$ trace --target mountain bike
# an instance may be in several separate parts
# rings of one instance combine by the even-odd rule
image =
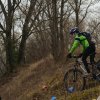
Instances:
[[[88,78],[84,76],[84,72],[86,72],[86,71],[82,62],[80,59],[80,57],[76,56],[71,57],[75,59],[75,62],[72,68],[67,71],[64,76],[64,86],[67,92],[71,93],[77,91],[81,91],[85,89],[86,83],[86,78]],[[99,81],[100,83],[100,60],[95,64],[88,64],[91,65],[92,68],[91,69],[92,79],[95,80]]]

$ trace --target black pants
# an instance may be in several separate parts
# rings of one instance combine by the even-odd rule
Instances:
[[[90,57],[90,63],[94,63],[95,61],[94,62],[95,52],[95,45],[92,45],[88,47],[84,52],[82,56],[82,60],[85,67],[88,73],[90,73],[90,71],[88,67],[87,58],[89,55]]]

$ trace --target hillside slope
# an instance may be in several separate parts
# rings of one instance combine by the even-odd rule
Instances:
[[[4,100],[32,100],[33,98],[32,96],[31,98],[32,94],[33,94],[38,90],[36,89],[41,89],[41,84],[44,84],[44,81],[48,79],[47,78],[51,77],[51,75],[53,75],[52,69],[53,70],[55,71],[56,69],[53,65],[52,67],[53,62],[51,57],[47,57],[47,58],[41,60],[36,63],[29,65],[31,66],[24,67],[19,69],[15,76],[11,75],[14,76],[8,81],[7,82],[7,83],[1,85],[0,88],[0,95],[3,99]]]
[[[2,98],[2,100],[49,100],[53,94],[54,95],[57,96],[57,100],[65,100],[65,92],[63,86],[63,79],[64,73],[65,73],[67,69],[66,66],[62,66],[62,64],[55,64],[51,56],[49,57],[48,57],[26,67],[21,67],[23,68],[18,69],[18,71],[12,78],[8,81],[0,86],[0,95]],[[88,90],[90,92],[86,92],[86,93],[90,93],[90,95],[94,94],[94,97],[100,95],[100,90],[99,92],[100,85],[97,86],[97,87],[92,90]],[[70,61],[67,63],[67,67],[70,67],[72,65],[72,61]],[[47,90],[43,90],[42,88],[45,84],[48,88]],[[72,100],[70,96],[67,96],[68,100]],[[100,58],[100,54],[98,52],[97,58]],[[77,100],[84,100],[82,99],[74,99]],[[86,100],[90,100],[88,99],[83,99]],[[88,94],[84,94],[86,95]],[[83,94],[82,96],[84,96]],[[92,94],[91,92],[92,91]],[[74,95],[73,96],[74,98]],[[37,98],[39,99],[36,99]]]

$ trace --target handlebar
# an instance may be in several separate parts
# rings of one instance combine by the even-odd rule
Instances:
[[[73,58],[77,58],[77,59],[82,57],[74,55],[70,57]]]
[[[74,58],[76,62],[82,62],[81,59],[78,59],[82,57],[74,55],[72,56],[70,57],[73,58]],[[67,58],[66,60],[67,62],[69,58]]]
[[[74,60],[78,63],[82,63],[82,60],[80,58],[82,57],[78,56],[75,55],[71,57],[76,59]]]

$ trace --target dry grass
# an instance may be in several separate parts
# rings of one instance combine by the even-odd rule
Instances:
[[[51,56],[50,56],[46,58],[39,61],[39,62],[32,64],[29,66],[22,68],[18,70],[20,72],[18,72],[13,76],[12,74],[12,78],[9,79],[9,81],[6,81],[7,83],[0,86],[0,95],[3,99],[4,100],[50,100],[51,96],[53,95],[57,96],[57,100],[65,100],[65,92],[63,86],[63,77],[67,69],[73,64],[71,60],[66,63],[67,64],[63,66],[61,63],[54,63],[54,62]],[[89,99],[73,99],[71,98],[78,97],[78,94],[81,95],[82,98],[85,97],[87,97],[93,94],[96,94],[93,96],[98,96],[98,95],[100,91],[98,89],[99,87],[96,88],[88,90],[68,96],[68,99],[66,100],[87,100]],[[44,85],[46,85],[48,87],[47,90],[43,90],[42,87]],[[97,58],[100,58],[100,55],[97,55]]]
[[[77,92],[68,96],[67,99],[70,100],[90,100],[97,99],[98,96],[100,96],[100,86],[97,87],[93,88],[91,88],[89,89],[81,92]]]
[[[50,63],[53,61],[49,62],[47,62],[53,58],[48,57],[46,58],[44,59],[46,60],[43,59],[37,63],[33,64],[28,67],[23,68],[20,70],[19,71],[16,76],[15,76],[10,79],[11,80],[6,82],[9,82],[5,84],[0,86],[0,95],[3,99],[4,100],[32,100],[27,98],[30,98],[30,94],[36,92],[39,87],[40,82],[43,82],[42,78],[43,80],[42,74],[44,74],[45,76],[46,70],[50,70],[48,69],[51,65]],[[46,67],[45,65],[46,63]]]

